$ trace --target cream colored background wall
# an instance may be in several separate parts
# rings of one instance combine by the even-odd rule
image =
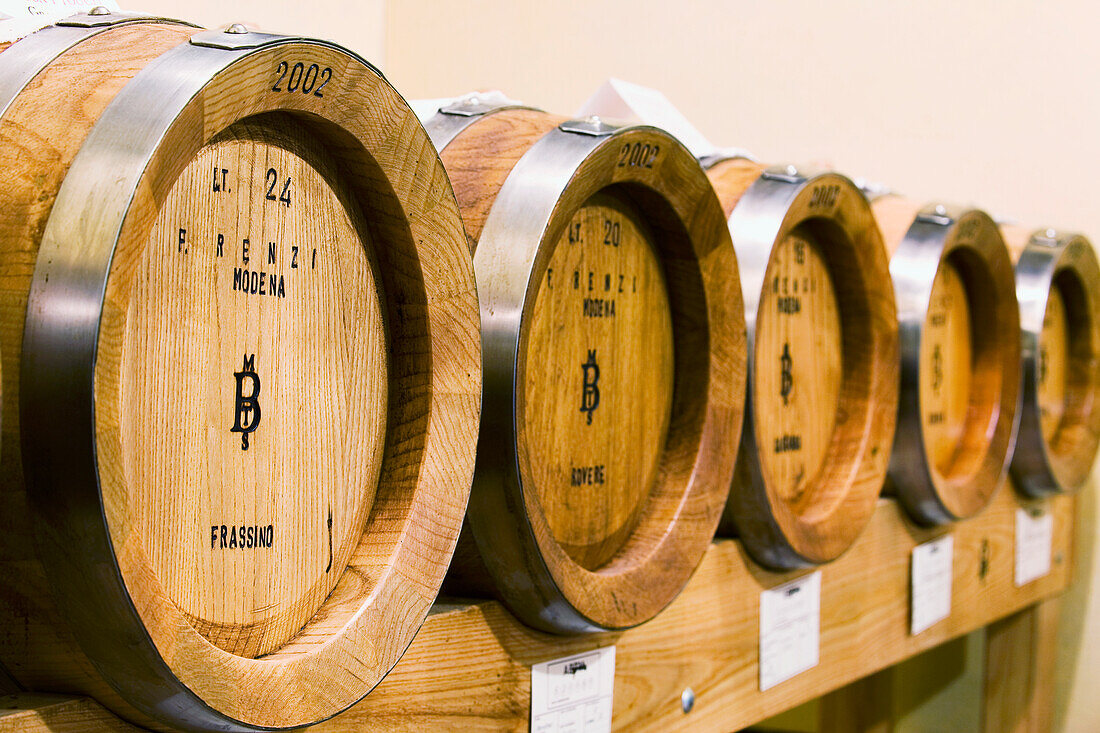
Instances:
[[[1090,2],[1004,0],[899,2],[788,0],[761,2],[705,0],[560,0],[556,2],[484,0],[448,3],[437,0],[320,0],[314,3],[153,0],[139,4],[124,1],[122,6],[184,16],[211,26],[241,20],[272,29],[317,35],[343,42],[382,66],[395,85],[409,97],[446,96],[478,88],[495,88],[554,111],[573,112],[608,75],[661,88],[714,143],[751,148],[764,160],[831,163],[843,171],[880,180],[915,197],[975,203],[1023,222],[1082,229],[1100,243],[1100,211],[1092,191],[1100,156],[1100,42],[1100,8]],[[1097,505],[1095,475],[1082,503],[1078,582],[1064,606],[1062,658],[1059,665],[1059,720],[1065,731],[1100,731],[1100,704],[1095,679],[1100,670],[1100,564],[1096,541]],[[926,706],[970,706],[976,677],[965,673],[952,689],[912,711],[907,728],[920,730],[931,720],[960,720]]]

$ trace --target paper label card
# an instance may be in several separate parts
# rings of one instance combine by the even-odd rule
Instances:
[[[911,634],[916,635],[948,616],[951,610],[952,575],[953,571],[953,535],[948,534],[935,540],[924,543],[914,548],[911,558]]]
[[[600,649],[532,666],[531,691],[531,719],[530,730],[534,733],[600,733],[610,731],[611,727],[615,664],[615,646]]]
[[[659,90],[617,79],[608,79],[577,112],[577,116],[599,115],[620,120],[645,123],[664,129],[676,137],[698,158],[718,151]]]
[[[1015,585],[1019,587],[1048,574],[1051,569],[1051,563],[1053,532],[1053,516],[1045,510],[1030,510],[1021,508],[1016,510],[1015,562]]]
[[[760,639],[759,643],[760,689],[765,690],[819,664],[821,572],[817,571],[779,587],[761,592],[760,602]]]

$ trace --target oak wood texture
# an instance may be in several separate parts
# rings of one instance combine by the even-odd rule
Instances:
[[[637,731],[725,731],[741,729],[848,684],[1060,593],[1071,581],[1075,495],[1061,495],[1038,501],[1025,500],[1012,491],[1001,491],[983,513],[945,528],[925,529],[915,526],[892,499],[879,499],[873,519],[846,555],[823,567],[820,665],[764,692],[759,692],[757,655],[759,592],[795,578],[799,573],[768,573],[751,563],[738,540],[716,540],[682,594],[656,619],[633,630],[567,638],[538,632],[520,623],[496,602],[463,603],[441,598],[398,666],[366,700],[311,731],[528,730],[531,665],[612,644],[617,647],[613,729]],[[955,536],[952,615],[917,636],[909,635],[910,556],[914,546],[948,531]],[[1055,516],[1052,574],[1017,589],[1013,578],[1015,509],[1044,505]],[[697,699],[689,715],[681,712],[680,695],[690,685]]]
[[[22,117],[4,116],[0,133],[18,134],[50,173],[46,210],[14,240],[20,249],[3,261],[22,276],[3,323],[22,327],[26,290],[46,303],[64,264],[39,260],[31,282],[36,250],[66,252],[75,220],[90,252],[109,251],[101,315],[94,322],[94,434],[76,428],[60,440],[95,445],[94,484],[54,488],[65,467],[28,464],[29,492],[11,481],[4,494],[21,512],[16,542],[4,542],[4,561],[30,564],[35,582],[0,589],[5,619],[0,655],[23,687],[94,693],[123,716],[147,725],[230,730],[285,728],[326,719],[363,697],[387,673],[414,636],[437,593],[458,536],[472,478],[480,391],[479,320],[471,259],[449,180],[415,114],[375,70],[341,48],[308,41],[281,42],[225,58],[221,49],[183,44],[152,62],[159,52],[194,33],[179,31],[159,49],[133,29],[108,31],[66,53],[21,95],[17,104],[61,118],[48,141],[76,139],[63,157],[53,157]],[[26,391],[20,432],[5,436],[5,449],[41,457],[47,417],[82,396],[78,387],[71,397],[31,379],[56,357],[27,348],[21,356]],[[148,128],[125,142],[149,157],[134,170],[111,134],[174,74],[198,89],[173,106],[148,104]],[[323,95],[307,94],[299,84],[313,62],[316,85],[329,72]],[[79,115],[57,116],[56,96],[74,95]],[[123,50],[143,48],[145,55],[126,67],[113,65]],[[212,55],[225,65],[189,79]],[[126,78],[148,63],[147,68],[106,106]],[[34,209],[38,195],[16,198]],[[30,185],[44,186],[26,165]],[[57,590],[52,604],[41,586]]]
[[[726,213],[740,260],[754,259],[754,279],[744,279],[750,335],[749,410],[736,477],[719,531],[739,536],[756,561],[773,568],[792,568],[834,560],[848,548],[869,520],[887,468],[897,408],[897,327],[886,253],[865,196],[847,178],[831,173],[805,177],[796,192],[783,199],[765,192],[778,185],[758,162],[732,158],[716,163],[707,171]]]
[[[1100,410],[1095,409],[1100,395],[1100,289],[1100,270],[1092,243],[1082,235],[1058,235],[1063,246],[1055,252],[1046,237],[1050,230],[1038,230],[1018,225],[1004,225],[1001,229],[1017,267],[1017,282],[1021,281],[1019,262],[1026,248],[1031,250],[1031,263],[1053,257],[1046,266],[1051,270],[1046,292],[1035,292],[1033,285],[1018,291],[1021,301],[1021,319],[1030,319],[1032,312],[1041,313],[1035,367],[1030,370],[1025,368],[1024,417],[1020,427],[1020,442],[1041,446],[1043,471],[1036,471],[1034,465],[1024,464],[1019,453],[1014,460],[1012,469],[1021,487],[1032,492],[1068,491],[1080,488],[1089,474],[1100,445]],[[1038,415],[1038,421],[1028,419],[1029,413]]]
[[[593,196],[574,216],[554,247],[545,278],[539,286],[527,339],[528,363],[540,366],[538,372],[529,368],[525,389],[526,419],[523,437],[528,446],[534,485],[553,537],[578,564],[592,571],[608,563],[635,531],[656,476],[672,409],[674,358],[672,320],[662,265],[653,247],[653,235],[635,207],[622,198],[602,193]],[[597,388],[579,408],[576,396],[585,394],[585,378]],[[575,341],[584,332],[582,368],[578,369]],[[561,436],[577,436],[577,443],[564,450]]]
[[[19,408],[21,352],[28,292],[31,285],[40,239],[59,189],[71,161],[100,113],[124,84],[154,57],[187,39],[195,29],[171,24],[144,24],[114,28],[86,40],[60,56],[32,80],[0,119],[0,170],[9,171],[10,183],[0,191],[0,336],[0,357],[4,392],[0,460],[0,564],[4,580],[0,585],[0,662],[25,686],[93,694],[110,705],[125,706],[116,693],[92,673],[93,666],[61,618],[52,599],[51,585],[37,551],[38,531],[28,505],[23,473]],[[87,73],[89,69],[110,69],[111,73]]]
[[[1035,604],[990,625],[986,630],[986,648],[982,703],[982,725],[985,733],[1048,733],[1052,730],[1054,715],[1055,677],[1054,667],[1057,657],[1059,615],[1061,599],[1056,597]]]
[[[125,464],[134,468],[134,504],[153,570],[172,601],[211,644],[252,659],[279,650],[312,618],[338,582],[362,533],[377,487],[386,427],[388,359],[380,289],[372,261],[375,247],[357,206],[344,204],[351,195],[326,151],[285,120],[273,120],[265,125],[243,122],[231,126],[202,149],[173,184],[155,222],[134,283],[123,346],[123,412]],[[266,409],[237,418],[237,393],[254,397]],[[159,407],[172,394],[175,420],[162,426]],[[227,437],[210,426],[226,423],[256,429]],[[163,298],[183,281],[195,289],[189,298]],[[217,389],[240,372],[240,389]],[[251,323],[268,332],[261,341],[254,338]],[[218,192],[210,182],[211,170],[219,172]]]
[[[24,693],[0,696],[0,733],[137,733],[140,729],[126,723],[110,713],[90,698],[73,698],[65,695]]]
[[[824,732],[863,733],[892,733],[895,729],[893,717],[893,688],[892,667],[858,680],[844,687],[822,696],[818,712],[819,730]]]
[[[943,214],[932,214],[918,202],[895,195],[876,197],[873,207],[891,257],[891,272],[897,292],[901,343],[901,398],[888,487],[918,521],[941,524],[980,512],[1004,480],[1014,447],[1021,374],[1018,307],[1011,259],[997,227],[983,211],[940,208]]]
[[[454,183],[474,250],[484,332],[500,339],[500,355],[485,342],[486,382],[477,472],[466,524],[446,590],[467,597],[493,594],[527,624],[549,631],[567,633],[631,627],[652,618],[676,596],[700,560],[713,535],[732,475],[744,402],[744,324],[736,261],[717,200],[697,162],[671,136],[652,128],[629,128],[597,138],[557,129],[563,118],[532,110],[511,108],[493,111],[464,128],[440,153]]]

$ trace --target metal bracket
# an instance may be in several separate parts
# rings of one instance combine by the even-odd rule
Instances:
[[[887,185],[876,181],[872,181],[861,177],[853,180],[855,184],[864,194],[869,199],[873,200],[877,198],[895,194],[897,192]]]
[[[1060,246],[1063,242],[1065,235],[1053,228],[1048,228],[1044,230],[1035,232],[1031,237],[1029,244],[1033,244],[1052,248]]]
[[[258,48],[280,42],[298,39],[295,37],[273,34],[254,32],[239,24],[234,24],[222,31],[210,31],[197,34],[188,39],[191,45],[224,50],[241,50]]]
[[[141,20],[178,22],[167,18],[131,13],[112,12],[102,7],[96,7],[85,13],[75,14],[57,22],[56,25],[65,27],[92,28],[106,27]]]
[[[767,168],[761,175],[765,178],[782,182],[794,184],[806,183],[812,175],[806,172],[802,171],[794,165],[779,165]]]
[[[956,220],[951,211],[944,204],[935,204],[927,206],[916,215],[916,220],[922,222],[940,226],[951,226]]]
[[[497,94],[486,96],[474,93],[465,96],[458,100],[439,108],[438,112],[442,114],[465,117],[474,117],[484,115],[502,108],[521,106],[519,102],[505,98],[501,95]]]
[[[559,129],[564,132],[599,137],[608,136],[626,126],[624,125],[611,124],[594,115],[585,118],[569,120],[564,122],[559,125]]]
[[[758,163],[758,159],[749,151],[741,148],[730,147],[728,148],[720,148],[713,152],[697,157],[700,163],[704,169],[708,169],[718,164],[727,160],[735,160],[740,159]]]

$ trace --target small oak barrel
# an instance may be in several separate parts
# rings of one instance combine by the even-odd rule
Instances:
[[[1020,425],[1011,470],[1016,487],[1032,498],[1077,489],[1085,482],[1095,458],[1100,436],[1100,276],[1096,253],[1088,239],[1080,234],[1047,229],[1036,230],[1008,224],[1001,228],[1015,262],[1016,291],[1020,308],[1023,384]]]
[[[972,516],[983,508],[1006,477],[1018,423],[1020,373],[1019,320],[1012,264],[1007,248],[993,220],[984,211],[933,204],[925,206],[903,197],[891,194],[875,196],[873,207],[891,257],[890,268],[897,296],[901,357],[901,400],[887,488],[915,520],[925,524],[940,524]]]
[[[93,694],[128,719],[152,727],[215,730],[285,729],[327,719],[361,699],[392,668],[417,631],[440,587],[458,537],[473,474],[480,398],[480,325],[472,264],[453,191],[426,133],[401,96],[364,60],[328,42],[250,32],[242,26],[207,33],[176,23],[95,13],[30,36],[0,54],[0,80],[8,95],[0,104],[0,167],[9,175],[0,210],[4,384],[20,401],[5,404],[0,552],[0,659],[26,688]]]
[[[492,105],[472,96],[442,109],[426,123],[454,185],[471,244],[481,306],[484,365],[482,428],[467,523],[446,590],[455,594],[492,593],[528,625],[560,633],[626,628],[648,620],[669,603],[687,581],[712,539],[731,480],[743,407],[745,334],[736,258],[717,201],[698,162],[673,137],[652,127],[611,125],[596,119],[568,120],[528,108]]]
[[[718,156],[703,159],[726,214],[741,269],[749,340],[748,400],[737,472],[721,530],[739,536],[752,558],[767,567],[784,569],[833,560],[851,545],[871,517],[886,472],[897,410],[897,322],[886,253],[866,198],[850,180],[835,173],[808,174],[792,166],[767,168],[747,158]]]

